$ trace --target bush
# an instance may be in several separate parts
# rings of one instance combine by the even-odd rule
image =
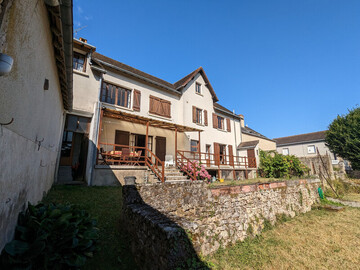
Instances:
[[[0,264],[6,269],[76,269],[84,265],[87,257],[92,257],[96,248],[95,244],[98,237],[98,230],[96,227],[96,220],[92,219],[88,213],[72,205],[40,204],[34,206],[29,203],[28,209],[19,215],[18,224],[16,228],[14,240],[8,243],[5,247],[0,258]]]
[[[260,150],[260,161],[259,172],[262,177],[271,178],[283,178],[300,177],[309,172],[310,169],[303,164],[301,162],[296,156],[290,155],[289,156],[280,154],[275,151],[269,151],[267,152]]]
[[[211,177],[211,176],[205,168],[204,165],[200,165],[202,164],[197,161],[193,161],[195,162],[189,162],[185,165],[184,165],[179,169],[183,172],[187,172],[192,175],[194,174],[194,168],[195,170],[196,179],[199,180],[210,181]]]

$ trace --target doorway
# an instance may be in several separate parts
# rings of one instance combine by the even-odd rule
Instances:
[[[158,158],[162,161],[165,161],[166,149],[166,137],[162,137],[158,136],[156,138],[156,149],[155,153]]]
[[[66,182],[75,180],[79,181],[83,181],[85,174],[87,157],[89,140],[88,138],[88,134],[90,122],[89,118],[72,115],[67,115],[63,134],[59,168],[59,172],[58,176],[60,181]]]
[[[256,164],[255,151],[254,149],[247,149],[248,164],[249,168],[256,168]]]

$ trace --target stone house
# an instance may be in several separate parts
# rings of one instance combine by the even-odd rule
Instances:
[[[54,1],[44,1],[24,0],[20,1],[6,0],[0,0],[0,53],[10,56],[13,60],[12,70],[7,74],[0,77],[0,251],[8,240],[12,239],[19,212],[26,208],[28,202],[37,203],[51,187],[53,183],[59,157],[63,123],[65,112],[71,109],[72,99],[72,0]]]
[[[126,175],[135,175],[139,181],[148,181],[153,175],[156,180],[172,179],[163,165],[182,165],[195,160],[201,162],[212,175],[227,178],[240,178],[249,177],[256,169],[255,157],[248,157],[246,152],[243,156],[238,156],[237,147],[242,141],[241,117],[218,103],[218,98],[203,68],[198,68],[175,83],[171,83],[129,66],[96,52],[96,47],[90,44],[84,39],[74,39],[74,85],[73,110],[67,114],[64,131],[62,153],[59,172],[59,182],[76,179],[86,181],[89,185],[122,184]]]

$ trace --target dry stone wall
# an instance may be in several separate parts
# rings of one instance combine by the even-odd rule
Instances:
[[[311,210],[312,204],[318,200],[317,188],[320,184],[319,179],[305,179],[271,183],[210,188],[206,183],[199,182],[189,183],[144,185],[133,187],[136,191],[131,194],[128,187],[124,186],[124,209],[128,218],[134,218],[128,215],[143,215],[139,212],[129,211],[129,206],[144,205],[153,209],[163,216],[172,221],[184,230],[192,241],[194,248],[198,254],[206,255],[216,251],[220,246],[224,247],[235,242],[244,240],[247,236],[259,234],[266,224],[275,224],[278,217],[282,215],[293,217],[298,213],[303,213]],[[158,237],[159,233],[153,231],[154,227],[158,227],[154,221],[150,227],[142,224],[132,224],[130,230],[141,242],[158,243],[153,240]],[[136,245],[141,249],[142,244]]]

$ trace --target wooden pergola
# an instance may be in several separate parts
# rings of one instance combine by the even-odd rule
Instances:
[[[145,145],[148,146],[148,134],[149,126],[159,128],[170,130],[175,132],[175,154],[176,156],[178,151],[177,146],[177,132],[198,132],[198,141],[199,139],[198,148],[198,152],[200,157],[200,134],[203,130],[196,128],[186,126],[164,121],[159,120],[130,113],[114,109],[109,108],[102,106],[100,114],[99,127],[97,148],[99,149],[99,140],[101,133],[101,129],[102,121],[103,117],[107,117],[129,122],[134,123],[140,124],[146,126],[146,136]],[[177,165],[177,159],[175,155],[175,161]]]

